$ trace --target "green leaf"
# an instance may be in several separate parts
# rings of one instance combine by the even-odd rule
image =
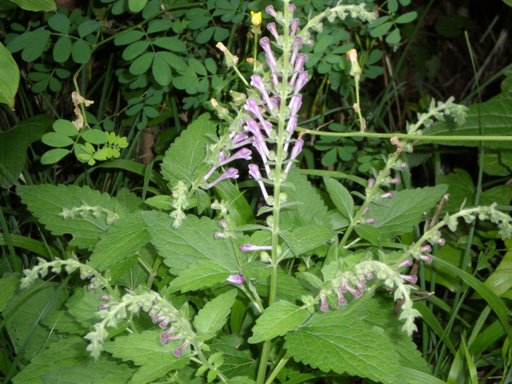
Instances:
[[[83,40],[78,40],[73,43],[71,53],[72,58],[75,63],[80,64],[85,64],[89,62],[91,54],[91,46]]]
[[[20,76],[19,70],[17,65],[8,49],[0,42],[0,68],[3,68],[0,72],[0,103],[8,104],[12,110],[14,107],[14,102],[18,87]]]
[[[354,315],[354,311],[345,313],[341,310],[314,314],[306,324],[297,331],[287,334],[285,338],[285,347],[289,355],[298,361],[320,369],[325,372],[333,371],[339,374],[345,374],[366,378],[386,384],[394,384],[404,382],[400,367],[398,354],[395,352],[393,344],[382,329],[367,325]]]
[[[36,12],[48,12],[56,10],[56,2],[53,0],[9,0],[13,3],[17,5],[21,8],[25,10]]]
[[[225,282],[231,272],[225,267],[221,265],[215,260],[206,260],[193,265],[192,265],[187,269],[180,273],[177,278],[174,279],[169,286],[171,292],[178,291],[185,292],[197,290],[210,287],[217,284]]]
[[[130,259],[137,258],[137,251],[151,241],[140,211],[137,211],[118,220],[112,227],[99,241],[96,245],[90,258],[90,262],[91,266],[101,271],[109,269],[117,273],[121,265],[129,261]]]
[[[114,341],[105,343],[105,350],[113,355],[114,357],[122,359],[124,361],[131,361],[137,365],[144,365],[155,361],[162,362],[166,360],[171,361],[176,368],[182,366],[186,359],[182,358],[178,359],[171,353],[175,348],[181,344],[181,341],[174,341],[164,346],[160,341],[160,337],[161,331],[155,330],[146,330],[140,333],[132,333],[128,335],[115,337]]]
[[[198,313],[194,318],[193,324],[202,340],[206,341],[214,337],[219,330],[223,327],[234,303],[238,292],[237,289],[233,289],[218,296],[206,304]]]
[[[70,23],[68,17],[65,15],[60,13],[56,13],[48,19],[48,25],[55,31],[67,35],[69,31]]]
[[[40,139],[43,134],[51,127],[52,119],[46,115],[38,115],[23,121],[22,121],[6,132],[0,132],[0,187],[7,188],[14,184],[22,171],[26,161],[26,153],[30,144]]]
[[[447,191],[449,198],[443,209],[445,212],[456,212],[460,209],[462,204],[466,201],[466,206],[471,204],[473,202],[475,189],[471,175],[466,170],[460,169],[454,169],[454,172],[448,174],[439,176],[439,184],[445,184],[449,187]]]
[[[127,46],[124,50],[122,54],[122,58],[127,61],[132,61],[146,51],[150,44],[149,41],[145,40],[140,40],[142,41],[136,41]]]
[[[94,324],[100,320],[100,319],[97,313],[99,309],[99,305],[101,304],[100,298],[98,292],[90,291],[87,286],[80,289],[75,290],[74,294],[70,297],[66,303],[69,313],[74,317],[75,321],[86,328],[91,328]]]
[[[59,148],[55,148],[57,149],[52,149],[46,152],[42,155],[40,160],[42,165],[49,165],[54,164],[58,162],[70,153],[70,149]]]
[[[249,350],[240,350],[240,345],[246,342],[241,338],[234,335],[222,335],[212,341],[210,345],[211,349],[222,353],[222,357],[224,361],[222,365],[222,372],[230,378],[235,376],[248,375],[252,377],[256,377],[257,361],[253,359]]]
[[[144,200],[144,203],[159,210],[168,210],[166,211],[172,210],[172,200],[171,196],[167,195],[158,195],[151,197]]]
[[[327,213],[327,209],[317,190],[311,184],[306,177],[295,170],[291,170],[288,176],[286,185],[282,188],[288,197],[288,201],[291,205],[281,212],[283,230],[304,225],[317,225],[325,227],[330,227],[330,220]]]
[[[322,227],[314,225],[307,225],[299,227],[288,233],[282,233],[281,235],[285,242],[290,248],[293,253],[297,257],[326,244],[332,239],[335,234],[331,228],[327,227]]]
[[[98,218],[91,213],[87,213],[82,217],[79,213],[72,217],[65,219],[62,215],[64,209],[69,210],[85,206],[96,207],[110,212],[121,217],[128,213],[126,208],[115,198],[85,186],[84,187],[59,185],[43,184],[39,185],[21,186],[16,190],[23,202],[37,219],[41,223],[56,236],[71,234],[74,238],[70,241],[70,245],[82,248],[89,248],[94,246],[102,235],[109,229],[111,224],[107,223],[106,213],[100,214]]]
[[[308,318],[310,314],[307,310],[287,301],[280,300],[274,303],[264,310],[263,314],[256,320],[256,325],[252,328],[253,335],[248,339],[249,343],[258,343],[272,339],[278,336],[282,336],[293,330],[303,323]]]
[[[399,16],[395,19],[395,23],[402,24],[410,23],[410,22],[414,21],[417,17],[417,12],[413,11],[411,11]]]
[[[471,105],[468,108],[468,112],[465,123],[459,126],[452,122],[439,122],[424,130],[424,135],[443,136],[455,136],[482,135],[509,136],[512,128],[512,111],[510,107],[512,103],[512,92],[504,92],[484,102]],[[448,141],[444,142],[440,141],[443,145],[462,146],[477,146],[481,143],[477,141]],[[511,148],[512,142],[485,142],[485,146],[491,148]],[[420,142],[417,145],[427,144],[424,142]]]
[[[44,134],[41,139],[43,143],[49,146],[54,147],[66,147],[73,144],[74,142],[75,141],[68,136],[55,132],[50,132],[45,134]]]
[[[119,33],[114,40],[115,45],[119,46],[126,45],[130,44],[140,39],[145,36],[145,32],[138,30],[126,30]]]
[[[332,201],[342,216],[351,221],[353,216],[354,206],[354,202],[352,197],[350,193],[342,184],[335,180],[327,176],[324,180],[327,190]]]
[[[162,86],[166,86],[170,84],[172,77],[170,68],[166,61],[162,59],[159,55],[155,55],[152,66],[152,73],[157,83]]]
[[[183,71],[187,69],[185,60],[181,57],[173,53],[165,51],[158,51],[160,52],[156,52],[155,56],[158,56],[168,63],[170,67],[178,71]]]
[[[140,12],[145,6],[148,1],[149,0],[128,0],[128,7],[131,12],[136,13]]]
[[[400,29],[396,28],[390,32],[386,37],[385,40],[388,44],[393,45],[395,45],[399,43],[401,39]]]
[[[512,0],[503,0],[504,3],[511,7],[512,7]]]
[[[140,75],[146,72],[149,68],[150,67],[153,60],[155,54],[152,52],[146,52],[140,56],[132,62],[129,68],[130,73],[134,75]]]
[[[255,221],[252,209],[243,194],[234,183],[228,182],[223,182],[218,184],[214,188],[215,192],[221,200],[228,202],[228,211],[237,226],[253,223]]]
[[[65,366],[47,373],[44,376],[45,383],[60,384],[125,384],[134,372],[128,366],[104,359],[98,360],[89,359],[73,365]]]
[[[402,369],[406,382],[409,384],[446,384],[446,382],[437,378],[430,374],[410,368],[405,367]]]
[[[83,22],[78,26],[78,33],[80,37],[82,39],[87,36],[98,30],[102,26],[101,22],[100,22],[96,20],[87,20]]]
[[[390,199],[386,201],[380,200],[376,203],[370,205],[370,211],[373,218],[374,216],[377,222],[373,225],[362,224],[356,227],[357,234],[370,240],[366,235],[366,229],[372,228],[377,230],[379,240],[389,239],[395,236],[411,232],[413,226],[424,220],[424,213],[436,206],[447,189],[446,185],[437,185],[439,186],[405,190],[397,193]]]
[[[52,344],[45,350],[37,355],[31,360],[29,365],[24,368],[13,380],[13,384],[45,384],[44,377],[47,373],[57,370],[61,367],[72,366],[88,358],[85,341],[81,337],[73,336],[61,339]]]
[[[108,133],[99,129],[87,129],[89,130],[84,130],[82,134],[82,138],[86,141],[92,144],[98,145],[107,143],[108,139]]]
[[[234,252],[233,247],[229,239],[222,239],[216,240],[214,235],[219,230],[218,223],[215,221],[204,217],[200,219],[195,216],[189,215],[177,229],[172,227],[172,220],[168,214],[157,212],[143,212],[143,217],[151,237],[151,242],[157,248],[159,255],[163,257],[164,263],[171,268],[171,273],[178,275],[191,266],[205,260],[214,260],[230,271],[237,271],[236,256]]]
[[[147,30],[147,34],[152,34],[154,33],[166,31],[172,28],[173,22],[170,20],[165,18],[161,18],[161,19],[152,20],[149,24]]]
[[[386,22],[370,30],[370,35],[373,37],[378,37],[382,36],[390,30],[390,28],[394,25],[390,22]]]
[[[189,67],[193,69],[193,71],[202,76],[207,76],[207,72],[205,66],[198,60],[194,58],[190,58],[188,61],[188,63]]]
[[[53,49],[53,57],[55,62],[62,63],[66,62],[69,58],[71,54],[72,46],[71,39],[67,36],[61,36],[57,41]]]
[[[22,36],[26,35],[28,39],[28,43],[26,47],[22,50],[22,59],[27,62],[32,62],[39,58],[43,53],[46,49],[49,41],[50,36],[50,32],[41,28],[34,31],[28,32],[22,35]]]
[[[162,176],[173,185],[179,181],[188,181],[191,185],[201,174],[201,172],[206,172],[209,166],[203,162],[206,152],[206,147],[211,141],[210,136],[215,135],[216,131],[216,123],[210,120],[210,114],[202,114],[190,124],[174,142],[166,152],[162,164]]]
[[[171,51],[179,53],[186,52],[187,48],[185,43],[179,39],[175,37],[171,37],[165,36],[167,37],[160,37],[156,38],[153,42],[153,44],[157,46],[168,50]]]
[[[78,131],[76,127],[74,126],[72,122],[63,119],[59,119],[54,122],[52,126],[54,131],[60,134],[72,137],[78,135]]]
[[[18,274],[10,274],[0,278],[0,293],[1,291],[0,300],[0,312],[3,312],[7,304],[14,295],[19,284],[20,278]]]

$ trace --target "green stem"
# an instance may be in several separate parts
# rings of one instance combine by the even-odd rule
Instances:
[[[397,133],[385,133],[363,132],[324,132],[313,130],[298,128],[302,132],[312,135],[338,137],[359,137],[383,139],[389,139],[395,137],[402,140],[429,141],[435,142],[452,141],[450,142],[463,141],[485,141],[508,142],[512,141],[512,135],[503,136],[483,135],[454,136],[438,135],[435,136],[431,135],[413,135]]]
[[[358,116],[360,127],[360,131],[363,132],[366,130],[366,123],[363,117],[361,111],[360,98],[359,83],[359,79],[360,81],[359,75],[356,75],[354,81],[355,79],[356,104],[357,107],[353,108],[356,109],[356,112]]]
[[[286,364],[288,362],[289,358],[289,357],[285,355],[284,357],[280,359],[280,360],[265,382],[265,384],[271,384],[275,378]]]

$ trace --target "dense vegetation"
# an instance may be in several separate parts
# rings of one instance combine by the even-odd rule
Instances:
[[[0,225],[0,376],[7,383],[378,383],[512,383],[512,219],[510,215],[512,195],[512,48],[509,43],[512,2],[377,0],[346,1],[136,0],[11,0],[0,2],[0,181],[2,187]]]

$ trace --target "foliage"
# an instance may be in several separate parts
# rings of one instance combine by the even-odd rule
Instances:
[[[321,382],[439,383],[478,382],[477,375],[510,377],[512,329],[509,310],[512,219],[505,211],[512,198],[511,188],[500,181],[482,186],[482,176],[510,176],[507,128],[510,79],[503,83],[501,95],[466,108],[449,99],[425,102],[411,121],[402,121],[403,132],[375,132],[384,116],[370,107],[363,85],[387,72],[390,56],[401,48],[419,14],[408,0],[368,1],[349,4],[321,0],[294,4],[287,0],[264,8],[260,1],[100,0],[87,5],[87,12],[62,7],[53,12],[53,3],[13,1],[6,14],[5,56],[8,73],[0,82],[0,102],[7,104],[3,119],[14,124],[1,134],[0,174],[6,203],[1,215],[3,257],[0,264],[0,311],[4,335],[0,373],[13,383],[76,382],[85,383],[222,382],[226,383]],[[478,182],[464,169],[436,177],[436,183],[415,183],[410,169],[425,162],[432,143],[480,148]],[[307,129],[335,111],[343,115],[323,131]],[[20,106],[22,121],[9,109]],[[23,80],[18,88],[16,58]],[[53,118],[35,113],[49,108]],[[135,160],[140,150],[144,165]]]

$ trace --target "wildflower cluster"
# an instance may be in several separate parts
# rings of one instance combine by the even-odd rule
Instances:
[[[106,224],[111,225],[119,219],[119,215],[116,213],[108,209],[101,206],[93,206],[83,203],[81,206],[69,208],[63,208],[59,215],[60,216],[65,219],[84,218],[91,216],[95,218],[99,218],[104,216]]]

